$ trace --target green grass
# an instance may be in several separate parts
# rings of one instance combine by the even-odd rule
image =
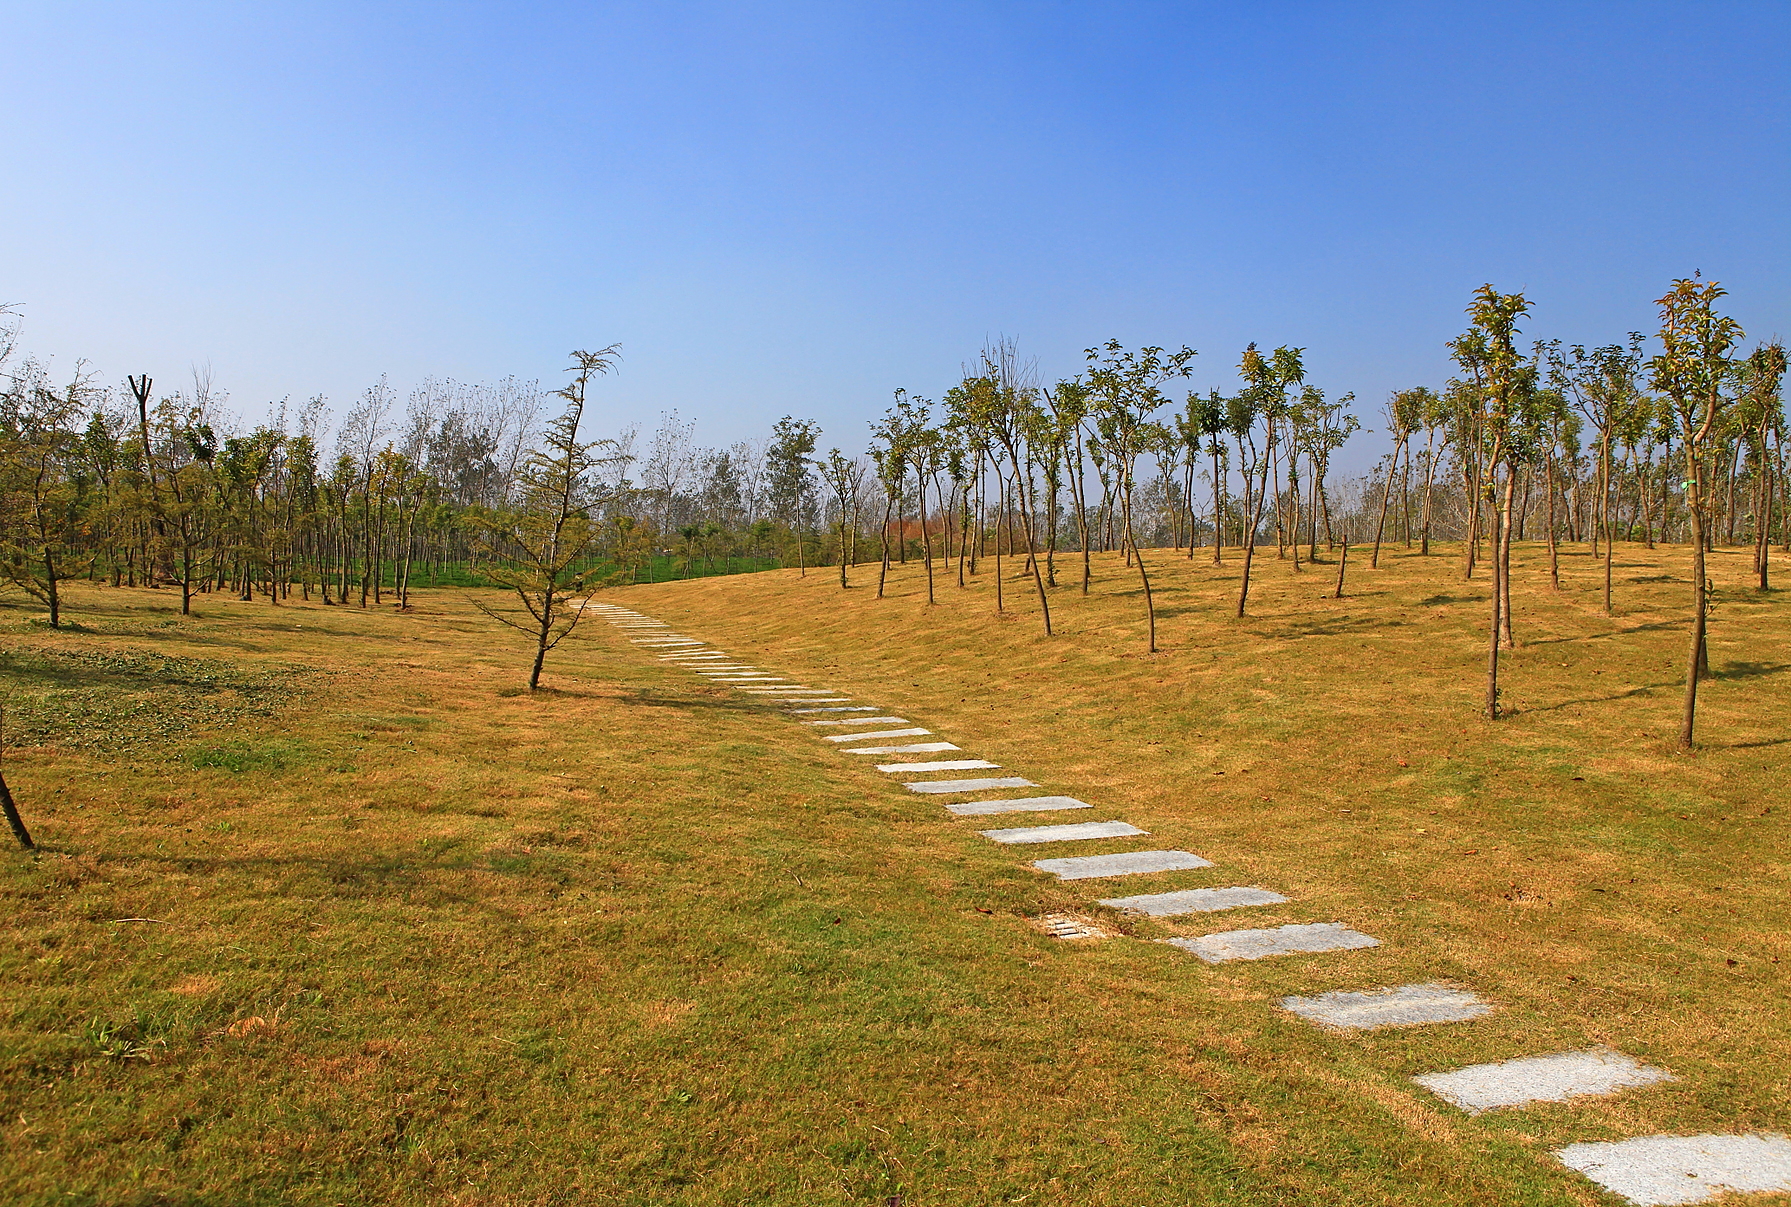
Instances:
[[[1,668],[17,694],[134,692],[148,737],[78,743],[69,722],[12,741],[6,773],[45,850],[4,860],[0,1104],[13,1122],[0,1184],[19,1203],[1560,1204],[1609,1202],[1546,1156],[1559,1143],[1660,1131],[1791,1130],[1785,991],[1787,852],[1781,746],[1791,729],[1784,598],[1739,589],[1745,557],[1723,553],[1701,753],[1673,752],[1683,585],[1665,581],[1679,554],[1622,549],[1618,618],[1597,615],[1589,558],[1568,558],[1568,592],[1547,593],[1525,548],[1507,683],[1516,716],[1491,726],[1476,715],[1484,582],[1461,583],[1454,560],[1398,555],[1329,601],[1330,566],[1297,577],[1269,553],[1249,620],[1227,616],[1235,572],[1156,554],[1163,653],[1144,655],[1136,580],[1101,558],[1094,595],[1057,591],[1058,638],[1041,637],[1022,582],[997,618],[988,573],[927,609],[918,565],[895,574],[889,599],[816,570],[659,584],[608,593],[765,667],[849,691],[1019,772],[1217,861],[1209,874],[1059,885],[1023,867],[1035,853],[1000,847],[763,705],[669,667],[598,625],[555,652],[544,693],[519,695],[528,653],[452,591],[420,592],[412,614],[204,599],[195,618],[165,627],[163,592],[78,592],[79,632],[48,633],[15,608]],[[1410,1074],[1599,1042],[1672,1069],[1681,1080],[1616,1097],[1466,1119],[1408,1083]],[[1443,978],[1468,983],[1500,1006],[1483,1022],[1339,1038],[1274,1010],[1279,995]],[[1241,926],[1333,919],[1380,936],[1375,950],[1211,968],[1147,939]],[[1089,905],[1094,896],[1233,882],[1279,888],[1292,902],[1189,924],[1119,919]],[[1130,937],[1092,944],[1050,941],[1030,921],[1052,908],[1088,913]]]

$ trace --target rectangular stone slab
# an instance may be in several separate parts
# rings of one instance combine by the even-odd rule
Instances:
[[[805,721],[799,723],[810,726],[830,726],[876,724],[910,724],[906,719],[893,716],[878,716],[876,717],[858,717],[854,718]],[[793,710],[798,711],[856,711],[854,710]],[[869,708],[863,711],[874,711]]]
[[[1467,1021],[1488,1015],[1493,1008],[1470,991],[1432,982],[1364,991],[1334,991],[1311,997],[1288,996],[1279,1002],[1283,1008],[1321,1026],[1343,1030],[1366,1030],[1384,1027]]]
[[[1565,1165],[1640,1207],[1659,1207],[1704,1202],[1726,1192],[1761,1193],[1791,1191],[1791,1140],[1781,1135],[1745,1134],[1741,1135],[1646,1136],[1615,1142],[1590,1142],[1570,1145],[1554,1154]]]
[[[794,697],[774,697],[767,698],[770,703],[835,703],[849,701],[850,697],[827,696],[818,698],[806,696]]]
[[[1003,813],[1049,811],[1092,808],[1086,803],[1066,796],[1045,796],[1022,799],[952,803],[945,806],[951,813],[960,816],[979,816]]]
[[[829,735],[821,735],[824,740],[837,743],[854,742],[858,741],[926,735],[932,732],[927,728],[908,728],[849,734]],[[831,724],[844,724],[850,722],[831,722]]]
[[[1239,960],[1253,960],[1283,955],[1321,953],[1379,946],[1378,940],[1337,923],[1291,924],[1276,928],[1237,930],[1190,938],[1174,938],[1161,941],[1191,953],[1209,963],[1215,964]]]
[[[1213,912],[1243,907],[1283,903],[1289,899],[1279,894],[1255,887],[1228,887],[1195,889],[1101,900],[1099,904],[1156,917],[1171,917],[1202,912]]]
[[[902,745],[856,748],[846,749],[845,753],[859,755],[877,755],[937,753],[962,749],[956,745],[948,742],[933,742]],[[986,763],[981,765],[993,767],[999,764]]]
[[[785,710],[793,715],[804,714],[873,711],[877,710],[875,706],[847,706],[845,707],[830,707],[800,708]]]
[[[1674,1079],[1664,1070],[1643,1065],[1625,1055],[1605,1047],[1465,1067],[1457,1070],[1415,1076],[1411,1079],[1471,1115],[1501,1108],[1522,1106],[1537,1101],[1560,1102],[1576,1096],[1609,1094],[1625,1088]]]
[[[1048,826],[1021,827],[980,831],[981,835],[998,843],[1014,845],[1140,836],[1149,833],[1122,821],[1113,821],[1078,823]]]
[[[909,782],[902,785],[910,791],[926,794],[943,794],[981,791],[985,790],[1036,787],[1035,783],[1020,777],[994,777],[952,780]]]
[[[1213,866],[1211,862],[1191,853],[1177,850],[1161,850],[1038,860],[1031,866],[1055,874],[1060,880],[1077,880],[1204,868]]]
[[[988,769],[998,768],[1000,764],[989,761],[976,759],[924,762],[914,762],[883,764],[877,765],[877,770],[887,773],[913,773],[941,771]]]

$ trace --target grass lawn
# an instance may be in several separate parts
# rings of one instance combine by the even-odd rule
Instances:
[[[881,706],[1094,810],[959,821],[764,703],[675,669],[595,621],[551,656],[545,692],[523,695],[529,653],[455,591],[418,591],[410,614],[204,598],[186,619],[169,591],[77,589],[58,634],[15,598],[0,614],[0,674],[8,684],[6,774],[44,850],[2,858],[4,1197],[15,1204],[387,1204],[1572,1204],[1617,1203],[1548,1156],[1563,1143],[1662,1132],[1791,1131],[1786,742],[1791,741],[1791,606],[1746,588],[1749,552],[1721,550],[1698,754],[1676,754],[1688,560],[1678,549],[1619,548],[1616,617],[1600,614],[1592,558],[1564,557],[1565,592],[1547,590],[1538,548],[1519,548],[1505,721],[1481,719],[1486,580],[1462,581],[1456,555],[1352,558],[1347,599],[1326,599],[1336,571],[1259,557],[1249,619],[1231,617],[1238,566],[1154,552],[1161,653],[1146,655],[1137,578],[1106,555],[1084,599],[1064,558],[1049,640],[1019,579],[996,617],[991,564],[964,590],[943,571],[932,609],[918,564],[897,568],[881,601],[868,565],[842,593],[834,570],[778,571],[605,592],[762,667]],[[1599,1044],[1673,1071],[1676,1082],[1471,1120],[1408,1081],[1412,1074]],[[1274,1008],[1279,996],[1439,980],[1470,986],[1498,1008],[1472,1023],[1334,1036]],[[1376,935],[1380,948],[1216,966],[1145,938],[1330,920]],[[1192,920],[1128,920],[1089,904],[1100,897],[1233,883],[1274,888],[1291,901]],[[1179,846],[1215,861],[1206,871],[1060,884],[1025,867],[1032,857]],[[979,827],[1113,818],[1143,826],[1151,839],[1012,849],[976,837]],[[1063,943],[1032,921],[1052,910],[1081,912],[1132,938]]]

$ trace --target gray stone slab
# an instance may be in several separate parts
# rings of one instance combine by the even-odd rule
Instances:
[[[822,713],[837,713],[848,712],[877,711],[876,706],[848,706],[844,707],[826,707],[800,708],[785,710],[794,715]]]
[[[853,718],[805,721],[799,723],[809,726],[831,726],[877,724],[910,724],[906,719],[893,716],[876,716],[874,717],[857,717]],[[847,710],[812,710],[816,711],[849,711]],[[874,709],[867,709],[864,711],[874,711]]]
[[[1648,1136],[1621,1141],[1572,1144],[1554,1154],[1563,1164],[1640,1207],[1663,1207],[1704,1202],[1729,1192],[1760,1193],[1791,1191],[1791,1138],[1772,1134]]]
[[[1055,874],[1060,880],[1076,880],[1205,868],[1213,866],[1211,862],[1191,853],[1177,850],[1161,850],[1038,860],[1031,865],[1038,869]]]
[[[1254,887],[1225,887],[1196,889],[1101,900],[1099,904],[1156,917],[1172,917],[1195,913],[1220,911],[1244,907],[1283,903],[1289,900],[1280,894]]]
[[[911,782],[905,783],[904,787],[913,792],[927,794],[942,794],[972,792],[988,790],[1036,787],[1035,783],[1021,777],[1000,777]]]
[[[1122,821],[1112,820],[1101,822],[1091,822],[1046,826],[1021,827],[979,831],[981,835],[998,843],[1014,845],[1141,836],[1149,833]]]
[[[1310,997],[1289,996],[1281,1000],[1281,1007],[1320,1026],[1342,1030],[1367,1030],[1385,1027],[1468,1021],[1490,1014],[1493,1007],[1469,991],[1435,982],[1364,991],[1334,991]]]
[[[867,747],[846,749],[844,753],[860,755],[919,754],[961,750],[957,745],[947,742],[931,742],[902,745]],[[993,767],[999,764],[986,763],[981,765]]]
[[[1674,1079],[1667,1071],[1643,1065],[1626,1055],[1607,1048],[1583,1050],[1469,1066],[1456,1070],[1415,1076],[1411,1079],[1471,1115],[1501,1108],[1522,1106],[1534,1102],[1560,1102],[1576,1096],[1610,1094],[1622,1089]]]
[[[1379,946],[1378,940],[1338,923],[1292,924],[1274,928],[1237,930],[1190,938],[1174,938],[1161,941],[1195,955],[1211,964],[1242,960],[1254,960],[1282,955],[1322,953]]]
[[[773,703],[838,703],[849,701],[850,697],[827,696],[818,698],[809,696],[787,697],[773,697],[762,697]]]
[[[1045,796],[1022,799],[952,803],[945,806],[948,811],[959,816],[980,816],[1003,813],[1049,811],[1092,808],[1086,803],[1066,796]]]
[[[678,651],[656,656],[664,660],[673,660],[692,661],[720,659],[725,660],[731,660],[734,656],[718,649],[709,649],[698,651]]]
[[[758,686],[750,685],[742,686],[739,690],[750,692],[774,692],[828,693],[835,689],[816,688],[798,684],[784,684]]]
[[[925,762],[914,762],[883,764],[877,765],[877,770],[888,773],[914,773],[999,768],[999,764],[987,760],[968,759]]]
[[[781,676],[766,674],[745,675],[737,674],[710,674],[709,678],[716,682],[729,683],[765,685],[765,686],[778,685],[788,682]]]
[[[882,730],[861,733],[830,735],[821,735],[823,740],[838,743],[845,743],[869,740],[928,735],[932,733],[929,729],[917,727],[900,729]]]

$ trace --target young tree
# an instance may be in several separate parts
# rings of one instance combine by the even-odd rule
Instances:
[[[1427,387],[1419,386],[1411,389],[1393,392],[1387,404],[1386,413],[1393,442],[1379,517],[1377,522],[1370,568],[1376,569],[1392,492],[1402,453],[1409,466],[1411,437],[1423,423],[1426,412],[1434,404],[1435,396]]]
[[[70,471],[82,435],[77,424],[93,403],[91,382],[81,368],[62,391],[50,386],[36,362],[26,362],[0,397],[0,570],[0,576],[47,606],[51,628],[61,628],[63,582],[86,571],[93,559],[83,548],[84,514],[88,500],[79,478]]]
[[[1256,541],[1270,484],[1271,471],[1276,459],[1276,441],[1286,406],[1286,392],[1292,385],[1304,383],[1303,348],[1280,346],[1266,359],[1252,342],[1243,354],[1238,372],[1247,384],[1245,390],[1228,402],[1227,424],[1236,439],[1246,494],[1243,510],[1245,514],[1244,561],[1236,616],[1245,616]],[[1256,445],[1254,430],[1259,419],[1265,429],[1261,448]],[[1254,491],[1250,485],[1253,472],[1257,479]]]
[[[572,352],[574,380],[555,394],[567,402],[566,412],[548,424],[544,437],[545,449],[530,453],[518,474],[518,497],[513,510],[493,514],[485,528],[494,554],[509,564],[488,568],[487,577],[515,592],[531,619],[525,624],[480,603],[479,608],[492,618],[531,635],[536,645],[528,687],[537,691],[546,655],[574,631],[587,607],[581,598],[593,571],[576,568],[597,534],[589,499],[590,474],[602,461],[596,450],[613,446],[610,441],[581,442],[579,436],[591,378],[608,373],[619,358],[620,345],[612,345],[597,352]]]
[[[1769,589],[1770,534],[1775,494],[1775,479],[1772,447],[1783,431],[1784,413],[1780,390],[1787,366],[1786,349],[1777,341],[1756,348],[1743,365],[1738,422],[1742,432],[1753,482],[1753,538],[1758,591]]]
[[[823,480],[832,492],[838,509],[840,534],[840,584],[843,590],[848,586],[848,567],[853,560],[850,545],[856,536],[860,495],[864,476],[864,467],[862,462],[844,456],[838,448],[831,449],[826,460],[815,462]]]
[[[1595,556],[1601,538],[1604,546],[1603,583],[1603,610],[1608,617],[1612,612],[1613,544],[1614,540],[1613,473],[1613,446],[1620,433],[1634,427],[1638,419],[1646,421],[1647,402],[1637,383],[1643,364],[1642,335],[1632,332],[1627,346],[1613,344],[1589,350],[1575,344],[1563,351],[1558,341],[1543,342],[1538,348],[1549,367],[1549,382],[1591,426],[1596,436],[1598,455],[1595,512],[1591,529]]]
[[[1195,351],[1186,347],[1167,353],[1160,347],[1144,347],[1135,353],[1124,349],[1116,340],[1109,340],[1103,347],[1087,349],[1089,387],[1101,440],[1113,456],[1124,547],[1136,560],[1145,599],[1147,624],[1147,653],[1157,653],[1154,605],[1148,573],[1132,522],[1136,459],[1161,441],[1163,433],[1150,417],[1169,401],[1161,389],[1171,378],[1187,376]]]
[[[1663,351],[1649,361],[1651,385],[1667,400],[1675,417],[1685,465],[1684,496],[1692,548],[1693,611],[1679,746],[1688,750],[1693,746],[1698,684],[1704,664],[1709,588],[1706,576],[1705,554],[1709,499],[1707,488],[1712,437],[1722,430],[1732,401],[1723,391],[1738,367],[1729,353],[1744,336],[1738,322],[1717,312],[1717,303],[1726,293],[1717,282],[1678,278],[1667,295],[1657,300],[1661,315],[1660,340]]]
[[[820,429],[814,421],[798,421],[786,415],[776,423],[766,457],[770,500],[774,513],[791,528],[795,536],[801,573],[806,576],[806,550],[804,544],[804,529],[813,505],[814,484],[810,474],[810,456],[815,450]]]
[[[1515,347],[1517,320],[1529,311],[1523,294],[1501,295],[1489,284],[1481,286],[1467,311],[1472,321],[1468,331],[1449,344],[1456,360],[1468,371],[1475,385],[1476,425],[1484,443],[1479,460],[1481,474],[1475,488],[1492,505],[1494,570],[1485,707],[1489,720],[1500,716],[1498,698],[1498,651],[1507,631],[1506,610],[1512,511],[1516,474],[1510,462],[1513,417],[1516,408],[1521,362]],[[1501,467],[1505,470],[1502,490],[1498,479]]]

